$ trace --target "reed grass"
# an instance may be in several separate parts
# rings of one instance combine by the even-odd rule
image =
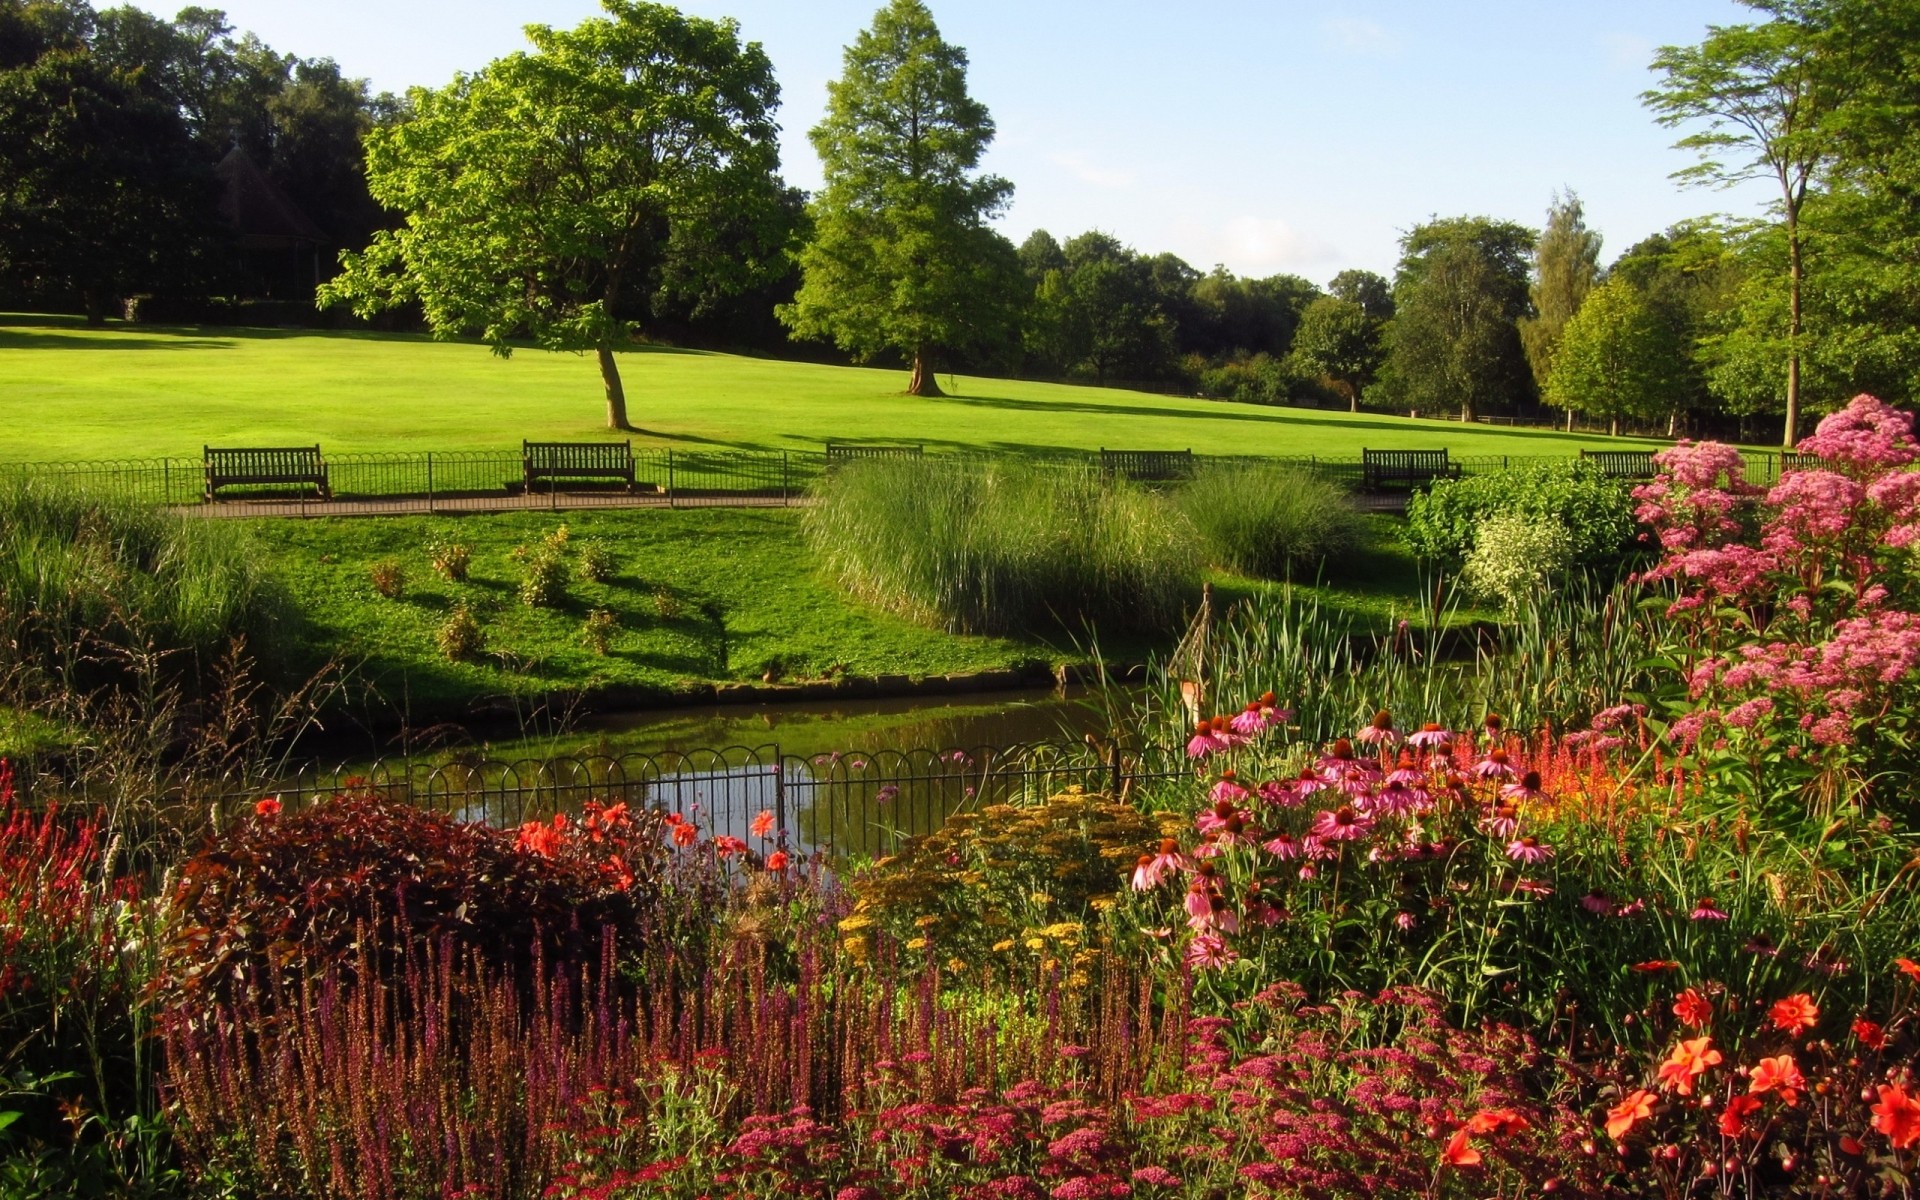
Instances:
[[[1178,512],[1159,497],[1125,481],[1107,481],[1082,466],[1009,465],[962,458],[883,460],[852,464],[821,483],[807,521],[808,538],[828,570],[857,598],[921,623],[959,633],[993,633],[1088,627],[1114,631],[1162,631],[1177,628],[1199,593],[1203,563],[1196,536]]]
[[[1340,487],[1307,471],[1268,464],[1230,462],[1205,465],[1190,483],[1171,496],[1200,535],[1213,566],[1259,578],[1286,579],[1300,572],[1310,573],[1318,564],[1359,544],[1363,532],[1362,519]]]

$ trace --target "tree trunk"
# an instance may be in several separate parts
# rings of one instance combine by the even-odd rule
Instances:
[[[1358,414],[1358,404],[1359,388],[1355,385],[1350,383],[1345,386],[1348,393],[1350,405],[1349,409],[1350,413]]]
[[[92,327],[104,326],[106,319],[104,300],[100,293],[92,289],[85,289],[82,295],[86,324]]]
[[[630,430],[624,389],[612,348],[603,345],[596,351],[604,386],[607,405],[608,428],[617,431]]]
[[[932,368],[930,348],[924,345],[915,348],[912,364],[908,394],[920,397],[939,397],[944,394],[939,388]]]
[[[1574,422],[1575,414],[1573,410],[1569,408],[1566,411],[1565,431],[1571,435],[1574,431]]]
[[[1800,400],[1801,359],[1800,354],[1800,340],[1802,329],[1802,288],[1803,274],[1802,251],[1795,215],[1790,209],[1788,223],[1790,301],[1789,346],[1786,406],[1783,447],[1789,449],[1795,446]]]
[[[1620,422],[1618,417],[1614,416],[1609,418],[1609,437],[1618,437],[1620,432]]]
[[[1677,409],[1670,411],[1667,426],[1666,436],[1668,440],[1675,440],[1678,430],[1679,413]]]
[[[1474,416],[1473,407],[1471,401],[1464,401],[1461,410],[1461,420],[1463,424],[1469,424],[1473,422]]]

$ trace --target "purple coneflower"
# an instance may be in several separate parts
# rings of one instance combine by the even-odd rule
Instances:
[[[1489,808],[1481,820],[1481,826],[1489,835],[1502,838],[1512,838],[1518,829],[1518,810],[1510,805],[1501,804]]]
[[[1195,824],[1197,831],[1203,834],[1209,834],[1223,827],[1228,819],[1237,815],[1238,811],[1231,800],[1220,799],[1214,801],[1209,809],[1204,810],[1196,815]]]
[[[1638,898],[1631,902],[1618,906],[1614,911],[1613,916],[1624,918],[1636,916],[1646,911],[1647,904],[1644,898]]]
[[[1230,726],[1234,732],[1247,737],[1252,737],[1266,730],[1271,723],[1267,715],[1272,709],[1265,709],[1257,702],[1252,702],[1231,719]]]
[[[1184,908],[1188,915],[1190,921],[1203,921],[1210,915],[1213,892],[1210,881],[1204,878],[1196,878],[1189,888],[1184,899]]]
[[[1728,914],[1717,906],[1713,898],[1709,896],[1701,898],[1689,915],[1691,920],[1700,921],[1710,920],[1723,921],[1730,919]]]
[[[1402,931],[1409,931],[1414,928],[1417,922],[1413,913],[1405,911],[1399,911],[1393,920],[1397,928]]]
[[[1212,933],[1201,933],[1192,938],[1186,952],[1186,960],[1190,966],[1203,970],[1224,968],[1238,959],[1237,953],[1230,948],[1222,937]]]
[[[1601,892],[1594,891],[1588,893],[1581,898],[1580,903],[1585,910],[1596,915],[1611,915],[1615,910],[1616,905],[1612,898]]]
[[[1268,781],[1260,785],[1258,793],[1262,800],[1271,805],[1278,807],[1290,807],[1300,803],[1300,797],[1295,789],[1293,781]]]
[[[1428,723],[1419,730],[1409,735],[1407,740],[1410,745],[1424,750],[1443,747],[1449,744],[1453,735],[1438,724]]]
[[[1209,892],[1206,897],[1206,909],[1203,913],[1191,914],[1189,918],[1190,929],[1198,930],[1209,927],[1223,933],[1234,934],[1239,932],[1240,926],[1238,915],[1227,905],[1226,900],[1216,892]]]
[[[1203,722],[1198,725],[1195,733],[1187,745],[1187,753],[1190,758],[1202,758],[1228,748],[1228,744],[1214,734],[1210,723]]]
[[[1299,840],[1289,833],[1280,832],[1264,844],[1265,850],[1282,860],[1290,860],[1300,856],[1303,852],[1303,848]]]
[[[1504,785],[1499,792],[1502,797],[1516,802],[1538,799],[1543,794],[1541,787],[1542,782],[1539,772],[1535,770],[1528,770],[1515,782]]]
[[[1325,842],[1358,840],[1365,837],[1372,829],[1373,821],[1350,805],[1342,805],[1337,809],[1329,811],[1324,810],[1317,814],[1312,827],[1313,835]]]
[[[1532,836],[1517,837],[1508,843],[1506,849],[1507,855],[1513,860],[1529,864],[1539,864],[1554,857],[1554,851],[1550,846],[1540,842]]]
[[[1133,878],[1134,890],[1153,890],[1168,876],[1191,867],[1192,863],[1179,849],[1178,843],[1172,839],[1162,839],[1158,853],[1153,855],[1142,855]]]
[[[1217,803],[1222,802],[1237,803],[1248,798],[1252,793],[1237,781],[1235,772],[1229,770],[1224,772],[1209,793],[1209,800]]]
[[[1429,797],[1425,791],[1391,779],[1372,797],[1369,807],[1372,812],[1382,815],[1404,817],[1423,811],[1428,804]]]
[[[1472,773],[1481,779],[1510,778],[1516,774],[1504,749],[1496,747],[1488,752],[1486,756],[1472,767]]]
[[[1393,745],[1399,741],[1400,735],[1394,728],[1390,713],[1386,710],[1380,710],[1369,723],[1356,732],[1355,739],[1370,746],[1377,745]]]

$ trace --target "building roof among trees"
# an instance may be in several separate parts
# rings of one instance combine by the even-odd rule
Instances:
[[[215,168],[224,188],[220,206],[223,215],[236,226],[244,249],[316,248],[330,241],[324,233],[283,190],[279,189],[240,147],[234,146]]]

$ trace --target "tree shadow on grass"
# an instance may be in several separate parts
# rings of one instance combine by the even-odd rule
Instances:
[[[53,351],[155,351],[231,350],[237,347],[234,340],[198,337],[159,337],[108,330],[87,333],[42,331],[0,327],[0,350]]]

